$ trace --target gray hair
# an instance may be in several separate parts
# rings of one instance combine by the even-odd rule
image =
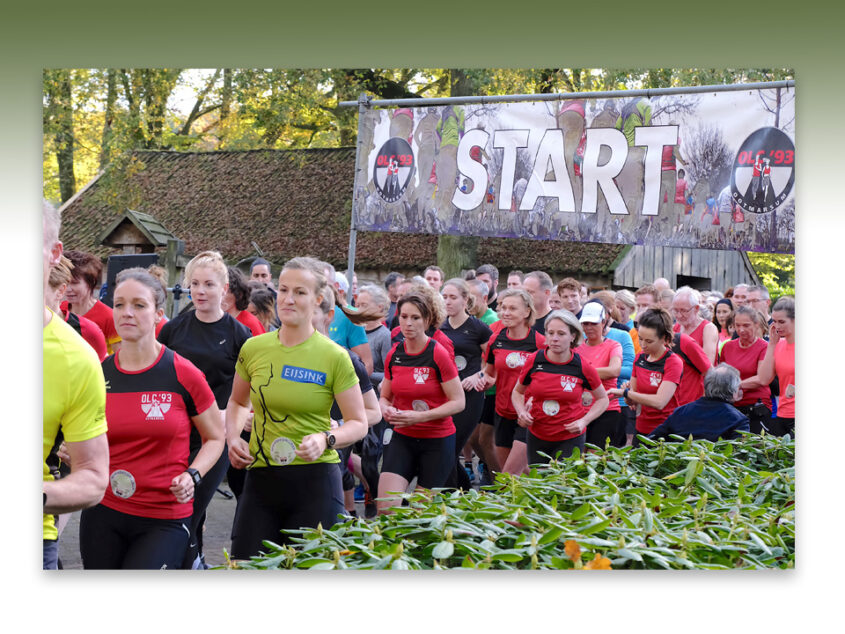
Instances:
[[[390,306],[390,300],[385,290],[379,286],[368,283],[358,287],[358,294],[367,293],[375,305],[379,306],[386,313]]]
[[[551,290],[553,287],[553,282],[551,278],[548,274],[543,271],[532,271],[525,275],[526,279],[530,277],[537,279],[539,285],[542,290]]]
[[[468,284],[474,286],[479,290],[480,290],[483,297],[487,297],[489,293],[489,288],[487,284],[482,280],[475,278],[466,280]]]
[[[44,242],[51,245],[58,241],[61,223],[61,219],[59,211],[50,203],[45,199],[42,198],[42,206],[44,237]]]
[[[737,369],[723,362],[714,367],[710,368],[705,375],[704,380],[704,388],[705,396],[709,398],[721,400],[729,403],[733,402],[741,383],[740,373]]]
[[[674,300],[680,297],[688,297],[689,301],[692,306],[699,306],[701,303],[701,297],[700,293],[696,290],[688,286],[684,286],[680,288],[675,292]]]
[[[544,325],[546,329],[551,321],[556,319],[561,321],[567,325],[576,337],[569,348],[574,348],[581,344],[585,339],[585,335],[580,321],[573,313],[565,309],[559,309],[551,312],[546,318]]]
[[[768,290],[765,286],[761,285],[756,285],[750,286],[747,289],[749,293],[754,292],[760,292],[762,299],[766,299],[766,300],[770,299],[770,295]]]

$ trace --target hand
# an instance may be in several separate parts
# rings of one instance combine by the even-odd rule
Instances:
[[[520,413],[518,415],[517,423],[522,427],[526,428],[531,426],[534,421],[533,417],[530,413],[533,403],[533,395],[525,403],[523,411]]]
[[[312,462],[320,457],[325,451],[327,447],[327,439],[325,433],[320,432],[308,435],[303,438],[295,452],[298,457],[307,462]]]
[[[382,407],[382,414],[385,421],[392,423],[395,415],[400,411],[390,405]]]
[[[57,450],[57,455],[62,462],[71,467],[71,460],[70,456],[67,452],[67,448],[65,442],[63,441]]]
[[[192,500],[194,495],[194,484],[191,475],[186,472],[183,472],[173,478],[171,482],[170,490],[174,495],[179,503],[186,503]]]
[[[478,375],[476,374],[470,376],[466,378],[461,382],[462,388],[466,391],[473,390],[477,390],[478,379]]]
[[[775,345],[780,341],[780,336],[777,331],[775,324],[773,323],[769,328],[769,342],[771,345]]]
[[[611,388],[607,389],[607,391],[608,396],[613,396],[622,397],[624,390],[621,388]]]
[[[587,426],[587,422],[582,418],[577,419],[577,420],[564,424],[564,428],[565,428],[567,432],[581,434],[585,430]]]
[[[391,422],[397,427],[406,427],[417,423],[422,422],[423,414],[422,412],[418,412],[414,410],[396,410],[396,412],[393,416]]]
[[[249,451],[249,444],[243,439],[238,437],[228,441],[228,454],[229,460],[232,466],[237,469],[242,469],[253,463],[253,457]]]

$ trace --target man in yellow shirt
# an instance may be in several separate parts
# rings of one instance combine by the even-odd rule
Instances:
[[[45,306],[43,314],[43,569],[56,569],[58,561],[58,536],[56,516],[95,505],[102,499],[108,480],[108,450],[105,415],[105,387],[101,366],[92,348],[62,319]],[[58,263],[62,253],[62,244],[59,240],[59,214],[49,203],[43,201],[43,283],[46,292],[51,267]],[[71,467],[71,473],[57,481],[47,464],[47,457],[59,442],[61,433]]]

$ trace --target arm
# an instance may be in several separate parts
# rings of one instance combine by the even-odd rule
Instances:
[[[703,337],[703,349],[707,358],[711,365],[716,360],[718,351],[718,330],[714,324],[709,322],[704,326]]]
[[[426,411],[400,410],[393,415],[393,423],[398,426],[406,426],[447,417],[460,412],[465,408],[465,395],[458,376],[440,384],[448,400],[440,406]]]
[[[394,414],[398,412],[392,405],[393,397],[391,379],[385,378],[381,385],[379,403],[383,418],[388,422],[392,423]]]
[[[225,436],[221,414],[215,403],[209,408],[191,419],[198,431],[202,440],[202,446],[188,468],[196,469],[203,477],[213,467],[222,454],[224,448]],[[188,502],[194,495],[194,486],[192,478],[186,471],[173,478],[170,488],[180,503]]]
[[[758,373],[757,377],[761,381],[763,385],[767,385],[773,381],[775,377],[775,371],[774,354],[777,343],[779,341],[779,337],[773,324],[770,328],[770,337],[765,355],[763,359],[758,365]]]
[[[353,444],[364,437],[367,433],[368,427],[363,398],[358,383],[347,389],[334,395],[345,423],[333,431],[336,440],[334,448],[342,448]],[[307,462],[312,462],[321,456],[327,449],[327,438],[323,431],[303,437],[296,451],[296,455]]]
[[[64,445],[71,465],[71,473],[58,481],[43,481],[43,491],[47,496],[47,502],[43,509],[44,514],[62,514],[94,506],[101,501],[108,482],[108,474],[109,454],[107,437],[105,433],[90,439],[76,442],[65,441]]]
[[[366,418],[369,428],[381,421],[382,417],[382,413],[380,407],[379,400],[376,395],[376,392],[373,388],[362,395],[364,404]]]
[[[622,396],[628,401],[662,410],[666,407],[677,389],[677,384],[670,381],[662,381],[659,386],[656,394],[649,394],[639,393],[630,388],[627,394]],[[610,391],[614,392],[623,392],[618,388]]]
[[[476,380],[476,391],[482,391],[487,390],[495,384],[497,375],[494,363],[488,362]]]
[[[597,372],[600,379],[615,378],[620,376],[622,364],[622,360],[621,357],[611,357],[608,366],[601,368],[597,368]]]
[[[363,343],[350,348],[354,352],[360,357],[366,368],[368,375],[373,373],[373,362],[372,353],[370,349],[369,343]]]
[[[533,396],[529,398],[527,402],[525,401],[524,394],[527,388],[524,384],[517,382],[512,392],[511,399],[517,414],[517,422],[520,426],[528,428],[533,422],[533,416],[529,413],[533,402]]]
[[[749,390],[766,386],[772,381],[764,382],[761,378],[764,374],[764,365],[765,357],[758,362],[757,374],[749,377],[741,381],[740,386],[742,390]]]
[[[606,410],[609,404],[609,399],[604,387],[599,383],[599,387],[591,392],[593,396],[593,401],[590,408],[585,415],[576,420],[564,424],[564,428],[568,431],[582,433],[591,422],[603,414]]]
[[[249,452],[249,444],[240,436],[250,412],[250,403],[249,399],[250,389],[250,384],[237,373],[234,374],[232,392],[225,413],[225,435],[228,446],[228,453],[230,462],[234,468],[242,469],[253,463],[253,458]]]

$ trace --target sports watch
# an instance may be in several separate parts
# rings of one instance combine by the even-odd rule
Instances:
[[[327,448],[333,448],[336,442],[336,437],[330,432],[332,431],[324,431],[325,437],[326,435]]]
[[[202,480],[202,476],[200,474],[197,469],[191,468],[190,467],[185,470],[191,477],[193,481],[195,489],[199,485]]]

